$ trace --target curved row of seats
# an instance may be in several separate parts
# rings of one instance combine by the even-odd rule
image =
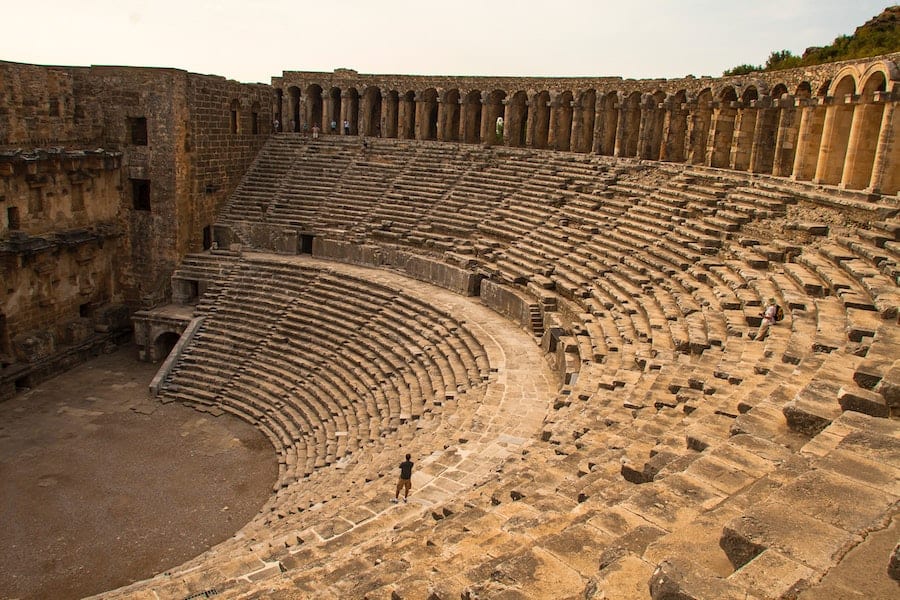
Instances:
[[[282,460],[276,491],[310,475],[315,468],[326,466],[441,407],[447,400],[485,382],[490,372],[483,349],[473,335],[450,315],[399,291],[370,281],[330,275],[327,271],[271,258],[245,256],[232,259],[234,266],[213,282],[220,290],[213,306],[200,305],[197,312],[206,319],[163,387],[163,396],[236,414],[258,425],[270,437]],[[221,257],[209,254],[190,257],[176,279],[200,274],[199,262],[221,262]],[[204,273],[210,276],[219,271],[208,269]]]
[[[592,586],[625,596],[665,584],[684,597],[781,597],[802,581],[817,582],[844,552],[892,513],[900,461],[892,446],[900,385],[897,267],[900,257],[900,226],[895,199],[864,199],[704,168],[611,161],[594,157],[409,142],[334,140],[314,143],[279,135],[295,154],[282,181],[304,179],[299,161],[318,155],[340,157],[334,184],[268,196],[265,217],[318,232],[351,231],[368,243],[397,243],[433,256],[444,247],[449,261],[467,255],[480,273],[536,296],[553,295],[557,308],[542,315],[566,331],[561,341],[577,372],[553,399],[542,432],[486,486],[459,490],[457,499],[427,505],[432,514],[385,512],[387,502],[361,483],[394,467],[377,449],[390,431],[411,448],[465,451],[464,441],[431,439],[402,428],[404,419],[444,418],[435,407],[486,378],[490,365],[462,327],[423,302],[373,289],[371,302],[320,273],[312,283],[323,302],[271,313],[269,342],[242,363],[256,381],[275,371],[263,393],[247,385],[243,393],[261,398],[258,419],[285,448],[281,481],[287,482],[245,532],[253,541],[230,540],[218,553],[229,557],[228,567],[207,556],[181,571],[179,585],[193,594],[217,576],[222,597],[252,597],[263,590],[301,590],[313,597],[418,597],[427,581],[432,597],[521,595],[537,597],[549,592],[539,574],[553,570],[556,594],[579,595]],[[235,379],[214,369],[176,373],[201,382],[190,394],[206,403],[222,399],[202,389]],[[751,339],[764,304],[774,296],[787,314],[762,342]],[[228,285],[221,287],[208,316],[236,313]],[[803,516],[812,497],[835,501],[818,524]],[[339,213],[341,178],[366,191]],[[207,339],[244,341],[245,327],[227,325]],[[293,343],[316,346],[315,356],[290,357]],[[246,566],[248,556],[278,572],[264,577]],[[460,337],[434,353],[428,351],[457,327]],[[247,212],[223,214],[224,223],[247,222]],[[364,309],[374,303],[384,319],[369,321]],[[826,542],[810,551],[809,531]],[[332,177],[321,160],[315,179]],[[337,464],[351,450],[360,460]],[[387,357],[382,348],[404,348]]]

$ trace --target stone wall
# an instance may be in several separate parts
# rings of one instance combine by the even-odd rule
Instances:
[[[480,279],[476,273],[444,263],[439,260],[417,255],[413,252],[394,247],[355,243],[317,237],[314,241],[312,254],[317,257],[354,264],[387,268],[404,272],[409,277],[430,283],[464,296],[478,296]]]
[[[110,327],[95,317],[123,304],[133,311],[162,304],[171,297],[170,276],[184,255],[211,245],[214,218],[272,131],[274,95],[271,86],[239,83],[215,76],[197,75],[174,69],[101,66],[83,67],[50,67],[0,62],[0,257],[5,285],[0,292],[0,351],[4,369],[31,364],[26,368],[51,375],[54,354]]]
[[[74,88],[73,69],[68,67],[46,67],[0,61],[0,148],[29,148],[53,145],[65,145],[70,146],[82,137],[76,126],[76,105]]]

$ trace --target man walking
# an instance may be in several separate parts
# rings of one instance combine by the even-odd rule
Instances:
[[[412,455],[406,454],[404,462],[400,463],[400,474],[395,493],[395,498],[393,502],[398,502],[401,489],[404,489],[404,497],[403,501],[407,503],[407,499],[411,486],[411,476],[414,463],[410,460]]]

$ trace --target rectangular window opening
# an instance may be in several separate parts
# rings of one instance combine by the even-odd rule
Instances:
[[[146,117],[132,117],[128,119],[130,132],[131,144],[145,146],[143,145],[148,145],[147,124]]]
[[[251,115],[251,120],[252,134],[259,134],[259,120],[258,122],[259,117],[257,112],[253,112]]]
[[[131,179],[132,187],[132,193],[133,207],[135,210],[146,211],[151,211],[150,192],[150,180],[140,179]]]
[[[230,115],[230,125],[231,133],[234,134],[238,133],[238,115],[237,110],[231,110]]]
[[[21,226],[19,211],[18,207],[7,207],[8,229],[11,230],[19,230]]]

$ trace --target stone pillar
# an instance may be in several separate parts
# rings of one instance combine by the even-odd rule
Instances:
[[[586,151],[584,148],[584,143],[582,138],[583,134],[583,114],[584,110],[580,101],[573,101],[572,106],[572,119],[570,133],[569,147],[570,151],[579,152]]]
[[[512,122],[511,117],[511,109],[509,99],[508,97],[502,100],[503,110],[504,129],[503,130],[503,145],[510,146],[510,134]]]
[[[736,113],[730,154],[729,167],[735,170],[746,171],[749,167],[757,120],[757,108],[751,103],[742,103]]]
[[[605,127],[605,116],[606,111],[604,103],[604,96],[600,93],[595,101],[594,107],[595,115],[592,151],[593,153],[602,155],[603,151],[603,138]]]
[[[840,186],[849,189],[862,189],[868,186],[870,180],[873,163],[877,147],[884,106],[881,102],[875,102],[870,99],[864,99],[854,110]]]
[[[857,98],[849,94],[842,98],[834,98],[832,104],[827,107],[824,121],[821,146],[813,183],[838,184],[841,180],[841,176],[847,149],[846,141],[849,135],[849,129],[853,119],[854,105]]]
[[[698,98],[690,103],[691,107],[688,113],[688,130],[686,143],[688,148],[686,157],[689,164],[706,164],[712,126],[712,121],[715,102],[704,98]]]
[[[488,108],[489,93],[483,91],[481,94],[481,118],[479,126],[480,136],[481,142],[490,145],[493,139],[493,133],[492,124],[488,122],[490,112]]]
[[[439,95],[436,100],[438,110],[437,114],[436,133],[436,139],[439,141],[445,141],[445,129],[446,125],[444,122],[447,117],[445,106],[442,97]]]
[[[653,160],[651,147],[652,137],[654,111],[652,107],[653,99],[651,95],[643,93],[639,105],[639,121],[637,141],[637,158]]]
[[[786,95],[776,101],[779,112],[772,175],[783,177],[790,177],[793,171],[793,166],[795,157],[798,131],[797,120],[798,111],[795,106],[795,100],[791,95]]]
[[[349,95],[343,89],[341,92],[341,104],[340,117],[337,124],[339,135],[345,135],[343,124],[345,120],[349,122],[351,109],[350,104],[351,100]]]
[[[423,122],[426,120],[425,108],[425,103],[421,92],[416,92],[414,99],[415,122],[414,133],[414,139],[419,140],[427,139],[426,133],[427,123]]]
[[[730,165],[731,151],[733,140],[735,125],[737,102],[721,101],[714,111],[710,129],[706,164],[713,167],[728,168]]]
[[[536,106],[537,98],[535,95],[526,100],[526,134],[525,147],[533,147],[535,120],[535,112],[534,107]]]
[[[551,98],[550,103],[549,120],[549,124],[547,142],[547,148],[557,150],[559,120],[560,100],[555,94]]]
[[[771,99],[767,97],[759,101],[757,112],[756,125],[754,130],[750,153],[749,171],[755,173],[772,173],[778,122],[778,110],[772,107]]]
[[[458,125],[457,138],[459,142],[466,142],[465,137],[465,126],[466,128],[465,113],[466,111],[464,101],[464,95],[461,93],[458,100],[459,108],[458,107],[459,115],[459,121]]]
[[[670,95],[665,99],[661,136],[660,161],[684,162],[687,148],[687,134],[686,103],[681,103],[678,98]]]
[[[807,100],[797,100],[796,106],[800,108],[801,113],[793,171],[791,175],[792,179],[803,181],[810,181],[815,175],[821,142],[822,130],[825,114],[825,108],[818,98]]]
[[[397,103],[392,102],[389,93],[382,90],[382,133],[383,137],[392,138],[398,137],[398,133],[394,124],[398,122],[399,98]]]
[[[614,156],[618,157],[622,157],[627,143],[626,135],[628,111],[626,107],[623,107],[622,98],[620,94],[618,101],[618,106],[619,106],[615,140],[614,149]]]
[[[900,117],[896,116],[897,101],[893,101],[885,104],[881,122],[880,131],[869,185],[867,189],[872,192],[884,194],[897,194],[900,189]]]

